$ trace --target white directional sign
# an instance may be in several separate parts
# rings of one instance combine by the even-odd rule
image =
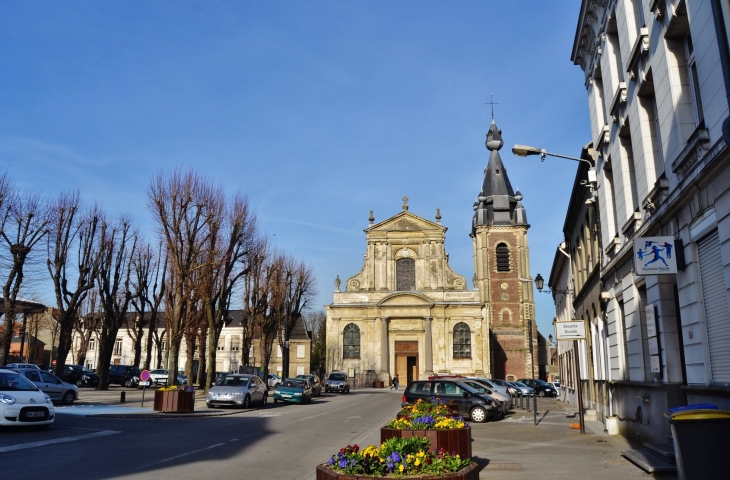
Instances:
[[[586,338],[586,333],[585,322],[580,320],[568,321],[556,322],[555,324],[556,340],[580,340]]]

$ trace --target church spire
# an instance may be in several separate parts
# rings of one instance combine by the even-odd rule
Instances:
[[[526,215],[520,202],[521,214],[515,216],[515,209],[522,196],[518,200],[511,185],[499,153],[504,144],[501,131],[493,119],[486,137],[485,147],[490,151],[490,157],[488,165],[484,172],[484,181],[480,192],[474,205],[475,213],[473,224],[474,229],[480,225],[526,225]]]

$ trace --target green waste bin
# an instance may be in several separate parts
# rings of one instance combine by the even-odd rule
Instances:
[[[679,479],[683,480],[728,478],[727,457],[730,450],[730,411],[701,408],[699,409],[688,409],[665,413],[669,419],[673,440]]]

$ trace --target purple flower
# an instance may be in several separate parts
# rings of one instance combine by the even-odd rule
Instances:
[[[393,461],[395,462],[399,462],[401,461],[401,457],[398,452],[393,452],[391,456]]]
[[[341,468],[346,468],[348,464],[348,461],[346,459],[342,459],[341,461],[340,459],[339,466]]]
[[[331,466],[335,464],[335,459],[333,455],[328,462],[328,465]]]

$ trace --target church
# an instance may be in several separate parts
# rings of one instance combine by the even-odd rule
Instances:
[[[536,343],[532,281],[529,271],[528,223],[520,192],[513,190],[499,153],[503,145],[501,133],[493,119],[485,143],[490,155],[482,186],[473,207],[475,211],[471,227],[474,265],[473,288],[469,288],[465,277],[450,268],[445,247],[446,228],[442,225],[439,210],[433,221],[411,213],[405,196],[401,212],[376,224],[371,211],[369,228],[365,229],[366,248],[362,270],[345,281],[343,290],[337,277],[333,302],[327,306],[327,371],[339,370],[361,378],[389,381],[397,373],[401,384],[438,374],[469,375],[510,380],[531,377],[528,320],[533,320],[533,337]]]

